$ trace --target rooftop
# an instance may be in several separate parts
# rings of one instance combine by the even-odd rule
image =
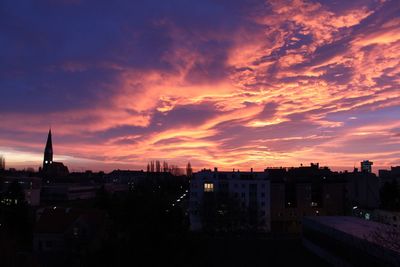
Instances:
[[[357,217],[343,216],[314,216],[312,217],[307,217],[307,219],[317,222],[326,226],[328,226],[356,237],[363,238],[367,235],[374,231],[378,228],[382,228],[383,224],[376,222],[358,218]]]
[[[313,217],[306,217],[305,222],[315,223],[331,228],[349,235],[356,238],[366,240],[377,245],[387,247],[378,241],[373,237],[375,233],[380,232],[388,225],[376,222],[355,217],[345,216],[315,216]]]

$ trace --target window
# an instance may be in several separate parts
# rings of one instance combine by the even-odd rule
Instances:
[[[265,197],[265,193],[261,193],[261,197]]]
[[[214,187],[213,183],[205,183],[204,186],[204,192],[212,192],[214,191]]]

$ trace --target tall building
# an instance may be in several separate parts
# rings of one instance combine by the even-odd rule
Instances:
[[[265,170],[271,182],[271,231],[276,232],[282,232],[299,233],[301,230],[301,219],[306,216],[343,215],[345,212],[345,202],[346,180],[326,167],[319,167],[319,163],[315,164],[311,163],[311,165],[292,168],[268,168]]]
[[[190,217],[190,226],[191,230],[222,229],[228,228],[232,230],[248,229],[248,227],[266,232],[270,231],[270,182],[265,172],[242,172],[238,171],[226,172],[219,172],[216,167],[214,171],[208,170],[203,170],[194,174],[190,181],[189,213]]]
[[[0,170],[5,170],[5,159],[1,154],[0,157]]]
[[[53,152],[52,143],[52,139],[51,128],[49,131],[47,140],[46,145],[44,152],[43,166],[43,170],[46,171],[53,162]]]
[[[370,173],[372,172],[372,168],[373,162],[372,162],[368,160],[365,160],[361,162],[361,171],[364,172]]]
[[[44,152],[43,165],[42,172],[43,170],[43,177],[48,178],[53,178],[64,177],[68,175],[69,173],[68,169],[63,163],[59,162],[54,162],[53,160],[53,156],[52,135],[51,130],[50,128],[48,135],[46,145]]]

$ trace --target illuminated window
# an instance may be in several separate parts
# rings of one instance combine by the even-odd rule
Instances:
[[[205,183],[204,186],[204,192],[213,192],[214,187],[213,183]]]
[[[311,207],[317,207],[318,205],[319,204],[315,202],[311,202]]]

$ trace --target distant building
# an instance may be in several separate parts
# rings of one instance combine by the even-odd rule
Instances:
[[[243,223],[236,226],[238,229],[248,226],[253,226],[262,231],[270,231],[270,182],[265,172],[242,172],[238,171],[226,172],[219,172],[215,167],[215,171],[207,170],[203,170],[194,174],[190,181],[189,200],[189,204],[190,224],[191,230],[203,230],[206,213],[209,208],[215,207],[215,212],[221,217],[227,216],[232,210],[243,211],[241,220]],[[223,198],[222,202],[216,203],[218,198]],[[229,205],[233,205],[230,211],[227,210]]]
[[[0,155],[0,170],[5,170],[5,159],[3,155]]]
[[[106,213],[102,211],[57,207],[40,208],[37,212],[37,221],[33,235],[33,249],[43,266],[75,266],[73,262],[67,262],[74,256],[81,255],[81,253],[86,253],[97,250],[100,246],[105,237],[106,219]]]
[[[41,179],[37,177],[6,177],[1,181],[2,185],[0,188],[2,188],[4,192],[5,191],[7,190],[9,185],[10,185],[14,182],[17,182],[20,186],[24,192],[25,199],[26,203],[27,203],[32,206],[36,206],[40,205],[41,185]],[[13,201],[10,199],[2,199],[2,201],[8,202]]]
[[[41,200],[47,203],[77,200],[91,199],[95,198],[97,190],[100,188],[100,184],[87,184],[65,183],[58,183],[54,184],[48,184],[42,186]]]
[[[115,170],[105,176],[105,181],[106,183],[119,184],[124,184],[133,187],[137,184],[142,182],[146,179],[147,175],[143,170],[138,171],[128,170]]]
[[[51,130],[50,128],[48,135],[46,144],[44,152],[44,156],[43,160],[42,171],[44,178],[49,179],[53,179],[59,177],[64,177],[68,175],[69,173],[68,169],[63,163],[59,162],[54,162],[53,160],[53,156],[52,135]]]
[[[400,185],[400,166],[394,166],[396,167],[391,167],[391,169],[389,170],[379,170],[379,177],[381,180],[383,185],[384,182],[390,182],[394,180],[396,180]]]
[[[330,216],[328,217],[307,217],[303,219],[303,243],[306,248],[334,266],[391,266],[400,266],[400,251],[393,250],[383,241],[374,236],[380,233],[385,225],[375,222],[353,217],[337,216]]]
[[[379,191],[380,185],[378,177],[373,173],[365,171],[360,173],[356,168],[353,172],[347,172],[340,174],[347,182],[347,199],[349,208],[354,207],[373,210],[379,206],[380,200]]]
[[[287,232],[296,233],[301,232],[301,221],[304,216],[345,215],[346,206],[346,180],[334,173],[327,167],[320,168],[318,163],[313,165],[313,163],[309,166],[303,166],[295,168],[273,168],[265,170],[271,182],[271,229],[275,232]]]
[[[372,173],[372,168],[373,162],[372,162],[368,160],[365,160],[360,163],[361,165],[361,171],[363,172]]]
[[[129,191],[134,189],[140,184],[146,180],[147,174],[142,170],[138,171],[128,170],[115,170],[110,173],[105,175],[104,182],[105,190],[110,193],[120,193]]]

